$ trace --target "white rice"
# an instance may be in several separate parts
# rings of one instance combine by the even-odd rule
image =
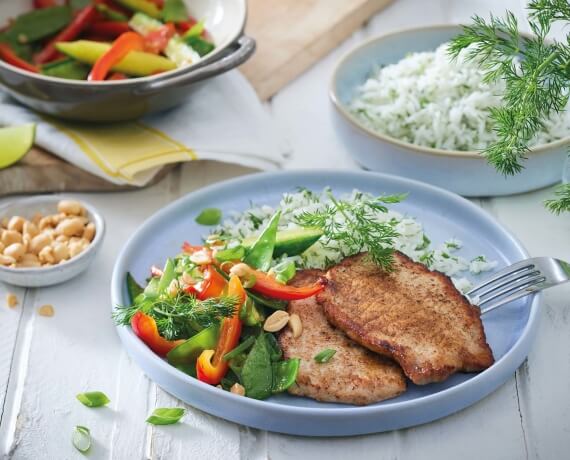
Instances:
[[[451,60],[447,49],[449,44],[445,43],[433,52],[412,53],[397,63],[376,70],[364,84],[357,88],[349,109],[365,126],[379,133],[410,143],[426,147],[448,150],[472,151],[484,149],[497,139],[489,113],[489,108],[499,106],[505,86],[502,80],[488,84],[483,82],[484,74],[476,62],[465,60],[470,48],[463,50],[455,61]],[[530,142],[530,146],[547,143],[570,135],[570,113],[567,111],[553,115],[542,131]]]
[[[399,250],[414,260],[425,264],[431,268],[442,272],[451,277],[458,289],[466,293],[471,287],[471,283],[463,275],[468,273],[476,274],[493,269],[498,263],[494,261],[487,261],[483,255],[469,261],[456,253],[463,247],[460,240],[450,239],[439,245],[434,245],[425,234],[421,223],[411,217],[390,210],[386,213],[377,212],[376,219],[380,222],[393,221],[400,236],[395,241],[395,249]],[[214,232],[230,239],[242,239],[259,234],[277,209],[267,205],[252,205],[250,209],[243,212],[235,212],[218,227]],[[326,191],[315,193],[305,189],[298,192],[284,194],[279,206],[282,212],[279,226],[280,230],[288,228],[298,228],[294,218],[303,212],[321,210],[330,202]],[[332,264],[340,262],[344,257],[350,255],[350,249],[331,242],[325,248],[323,238],[300,256],[290,258],[301,268],[312,268],[323,269]],[[372,199],[372,195],[355,190],[350,194],[339,197],[343,200],[352,201]]]

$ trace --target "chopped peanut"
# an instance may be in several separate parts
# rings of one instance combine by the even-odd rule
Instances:
[[[38,314],[41,316],[48,317],[53,317],[55,313],[53,305],[47,304],[46,305],[42,305],[38,310]]]
[[[17,306],[19,302],[18,303],[18,299],[16,295],[12,293],[8,293],[6,299],[7,306],[10,308],[13,308]]]

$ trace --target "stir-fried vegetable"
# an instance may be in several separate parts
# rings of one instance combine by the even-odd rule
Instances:
[[[203,27],[203,23],[193,18],[182,0],[155,1],[151,0],[67,0],[64,5],[53,0],[34,0],[34,9],[14,18],[0,32],[0,60],[26,71],[43,74],[52,77],[95,82],[149,76],[168,71],[195,63],[215,48]],[[69,58],[63,59],[62,53]]]

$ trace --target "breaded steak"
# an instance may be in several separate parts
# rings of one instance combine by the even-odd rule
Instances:
[[[391,357],[399,363],[405,373],[414,383],[419,384],[442,381],[452,374],[459,371],[471,372],[486,369],[495,361],[487,343],[478,308],[471,305],[444,274],[430,270],[422,264],[414,262],[402,253],[396,251],[393,272],[389,273],[382,272],[370,260],[365,253],[347,258],[327,272],[329,282],[325,290],[318,295],[318,301],[323,307],[327,319],[354,340],[372,351]]]
[[[395,397],[404,392],[406,388],[405,378],[402,371],[396,363],[369,351],[349,339],[345,334],[331,326],[326,319],[316,299],[312,298],[290,302],[288,309],[289,314],[295,313],[300,316],[304,331],[299,338],[293,338],[290,328],[285,328],[278,339],[285,358],[299,357],[301,361],[296,383],[288,391],[293,394],[308,397],[321,401],[364,405]],[[291,284],[300,286],[313,283],[325,273],[315,270],[306,270],[298,273]],[[336,354],[329,362],[321,364],[315,362],[314,357],[321,351],[328,348],[336,350]]]

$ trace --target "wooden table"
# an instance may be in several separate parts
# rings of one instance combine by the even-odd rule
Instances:
[[[90,426],[95,441],[89,458],[121,460],[138,459],[320,459],[372,458],[377,459],[569,459],[570,443],[570,286],[560,287],[546,293],[538,339],[527,361],[507,383],[481,402],[454,415],[423,426],[375,435],[340,439],[312,439],[268,433],[232,424],[190,408],[183,425],[167,427],[150,427],[144,421],[151,408],[182,404],[150,382],[123,352],[110,317],[109,283],[116,255],[125,242],[147,217],[177,197],[208,184],[252,171],[238,167],[207,162],[186,165],[152,188],[132,193],[76,195],[93,203],[104,213],[109,229],[102,251],[86,274],[62,286],[36,290],[8,289],[17,294],[22,304],[12,311],[3,306],[8,286],[0,286],[0,458],[56,460],[82,458],[69,443],[73,425]],[[358,168],[336,139],[331,124],[327,88],[333,64],[342,53],[369,36],[412,25],[466,21],[472,13],[486,14],[493,2],[489,0],[472,2],[430,1],[398,0],[338,49],[272,99],[267,108],[295,149],[286,169],[333,168],[348,170]],[[516,234],[532,255],[548,255],[570,260],[570,215],[555,217],[544,210],[541,203],[552,191],[546,190],[505,198],[474,200]],[[75,400],[76,393],[96,388],[107,393],[113,401],[108,408],[89,410]],[[56,312],[53,318],[37,316],[37,308],[45,303],[53,304]],[[520,3],[512,0],[494,7],[498,15],[507,7],[521,14]]]

